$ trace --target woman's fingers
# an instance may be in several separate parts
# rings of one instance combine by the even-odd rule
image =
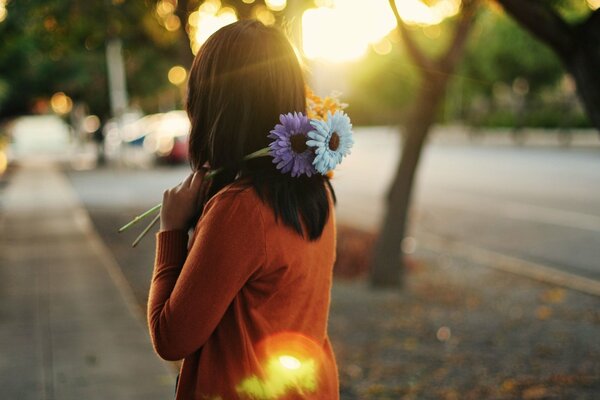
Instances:
[[[191,173],[180,185],[181,188],[188,188],[190,185],[195,175],[195,173]]]
[[[195,192],[197,192],[200,188],[203,178],[205,174],[205,171],[200,170],[192,174],[192,178],[189,187]]]

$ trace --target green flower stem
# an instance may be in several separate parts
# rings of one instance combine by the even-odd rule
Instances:
[[[266,147],[245,156],[243,160],[247,160],[264,156],[266,156],[270,155],[270,148],[268,147]]]
[[[120,233],[124,231],[130,227],[143,219],[154,212],[158,210],[162,207],[162,203],[160,203],[155,206],[141,214],[137,216],[132,220],[120,228],[118,231]],[[133,243],[131,247],[135,247],[139,242],[159,220],[161,214],[158,214],[136,239]],[[244,158],[244,160],[248,160],[256,158],[270,155],[270,147],[266,147],[247,155]],[[211,179],[225,168],[220,168],[210,171],[203,177],[206,179]]]
[[[141,240],[160,219],[160,214],[159,214],[155,216],[155,217],[151,222],[140,234],[134,241],[132,244],[132,247],[136,247],[137,245]]]
[[[143,219],[147,216],[160,209],[163,203],[159,203],[150,209],[141,214],[137,216],[132,220],[120,228],[118,231],[120,233],[124,231],[130,227]]]

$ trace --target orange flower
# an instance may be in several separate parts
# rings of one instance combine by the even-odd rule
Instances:
[[[306,86],[307,110],[307,118],[314,119],[326,120],[328,112],[334,114],[336,111],[345,109],[348,105],[340,102],[338,93],[334,93],[329,96],[322,98],[315,94],[310,87]]]

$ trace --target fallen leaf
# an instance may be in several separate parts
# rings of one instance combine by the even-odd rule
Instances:
[[[542,294],[541,298],[544,302],[552,304],[562,303],[565,300],[566,296],[566,292],[564,289],[560,288],[554,288],[547,290]]]
[[[522,393],[522,399],[526,400],[530,400],[541,399],[547,396],[548,395],[548,391],[545,387],[541,386],[534,386],[524,390]]]
[[[536,310],[536,317],[541,320],[545,320],[549,318],[552,314],[552,310],[550,307],[546,306],[539,306]]]
[[[516,381],[513,379],[507,379],[503,381],[501,385],[501,390],[505,392],[512,392],[516,387]]]

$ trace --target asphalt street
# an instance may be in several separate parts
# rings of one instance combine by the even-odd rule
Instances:
[[[562,148],[554,146],[525,146],[473,144],[465,142],[442,143],[438,141],[426,146],[421,160],[414,197],[410,231],[418,246],[420,235],[426,233],[463,242],[600,281],[600,148]],[[338,167],[333,181],[338,197],[338,222],[375,231],[384,215],[384,195],[395,170],[400,148],[399,137],[392,128],[356,129],[354,148],[351,155]],[[103,218],[118,214],[119,218],[109,221],[119,223],[160,201],[164,189],[179,183],[189,172],[188,166],[149,169],[127,169],[109,168],[69,173],[71,180],[96,223]]]

